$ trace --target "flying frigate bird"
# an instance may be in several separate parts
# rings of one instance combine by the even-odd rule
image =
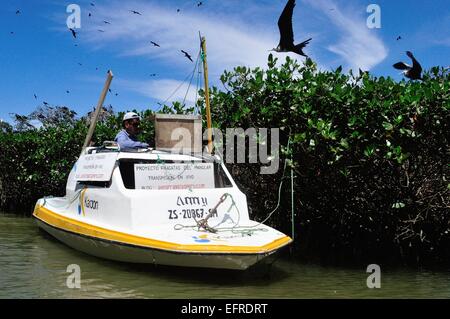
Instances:
[[[76,36],[77,34],[75,30],[71,28],[68,29],[71,31],[71,32],[74,38],[78,37]]]
[[[192,62],[193,62],[191,55],[189,55],[186,51],[182,50],[181,51],[185,56],[187,58]]]
[[[141,13],[137,11],[133,10],[128,10],[134,14],[139,15],[141,15]]]
[[[409,65],[403,62],[399,62],[393,65],[394,69],[402,70],[404,75],[408,78],[412,80],[417,80],[422,79],[422,67],[419,62],[415,59],[414,55],[409,51],[406,52],[406,53],[408,57],[412,60],[413,64],[412,66]]]
[[[278,46],[270,51],[281,52],[293,52],[302,56],[309,57],[302,51],[308,45],[312,38],[311,38],[299,44],[295,45],[294,42],[294,36],[292,23],[292,19],[294,8],[296,4],[295,0],[289,0],[284,9],[279,19],[278,24],[279,29],[280,33],[280,41]]]
[[[150,42],[153,46],[160,47],[160,45],[159,44],[152,41]]]

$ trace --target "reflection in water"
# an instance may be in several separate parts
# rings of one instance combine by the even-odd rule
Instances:
[[[366,280],[368,275],[364,269],[347,269],[298,264],[286,261],[277,261],[268,276],[262,276],[258,274],[202,269],[189,269],[153,266],[149,265],[134,265],[103,260],[76,251],[60,243],[37,229],[32,219],[0,215],[0,298],[431,298],[450,298],[450,272],[439,272],[404,270],[387,271],[382,269],[382,289],[367,289]],[[78,264],[81,269],[81,289],[69,289],[66,285],[68,274],[66,270],[69,264]]]

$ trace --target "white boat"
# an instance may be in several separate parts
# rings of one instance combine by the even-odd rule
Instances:
[[[125,262],[177,266],[244,270],[264,260],[292,241],[290,237],[270,227],[251,220],[249,214],[246,197],[238,188],[224,165],[217,156],[203,156],[175,154],[152,150],[141,152],[122,152],[117,148],[87,148],[74,166],[68,179],[65,198],[41,198],[37,203],[33,214],[39,227],[69,246],[80,251],[103,258]]]

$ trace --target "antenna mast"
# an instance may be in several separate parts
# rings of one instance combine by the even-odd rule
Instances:
[[[212,125],[210,105],[209,89],[208,74],[207,58],[206,49],[206,41],[205,37],[201,37],[201,45],[202,55],[201,53],[203,63],[204,73],[205,96],[205,100],[206,112],[207,121],[208,147],[208,152],[211,154],[213,150],[212,135]]]

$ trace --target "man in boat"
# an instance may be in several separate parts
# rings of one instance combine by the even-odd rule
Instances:
[[[137,140],[137,136],[140,132],[139,126],[140,124],[140,116],[133,112],[129,112],[124,115],[123,122],[123,129],[116,135],[115,140],[119,145],[121,149],[130,149],[134,150],[139,149],[148,148],[150,144],[140,142]]]

